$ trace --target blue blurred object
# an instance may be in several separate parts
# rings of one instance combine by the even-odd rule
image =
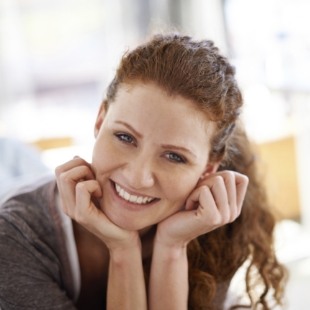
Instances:
[[[0,197],[12,189],[16,188],[34,179],[50,173],[50,169],[42,162],[39,151],[30,145],[16,139],[12,138],[0,137]]]

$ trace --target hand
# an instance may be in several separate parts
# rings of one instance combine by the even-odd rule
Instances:
[[[179,246],[184,247],[192,240],[200,235],[207,233],[221,226],[234,221],[240,214],[248,183],[247,176],[231,171],[222,171],[207,176],[200,180],[195,188],[188,198],[185,204],[185,210],[179,212],[166,219],[158,225],[156,237],[156,241],[170,247]]]
[[[133,244],[136,245],[141,243],[137,232],[130,232],[122,229],[110,221],[104,213],[99,208],[98,199],[102,197],[103,194],[100,185],[96,179],[90,164],[81,158],[75,157],[74,159],[56,168],[56,176],[60,197],[62,209],[67,215],[80,224],[103,241],[110,250],[118,248],[124,248],[129,247]]]

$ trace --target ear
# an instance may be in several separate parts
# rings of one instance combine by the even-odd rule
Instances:
[[[207,166],[204,172],[204,175],[208,175],[216,172],[218,169],[220,165],[220,162],[209,162],[207,165]]]
[[[103,102],[100,106],[97,116],[94,129],[94,134],[96,138],[98,134],[103,122],[106,112],[106,102]]]
[[[220,165],[220,162],[209,162],[206,167],[206,168],[203,173],[200,177],[198,184],[198,185],[202,183],[199,182],[203,182],[205,178],[214,173],[217,171]]]

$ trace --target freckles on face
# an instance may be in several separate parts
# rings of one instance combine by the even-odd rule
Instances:
[[[103,121],[100,125],[93,152],[92,164],[96,177],[103,189],[103,197],[101,203],[101,208],[114,223],[124,228],[131,229],[141,229],[157,223],[181,209],[189,195],[195,187],[201,175],[205,171],[208,160],[209,148],[209,143],[213,130],[213,123],[207,121],[205,115],[197,110],[191,101],[180,96],[170,96],[159,87],[154,84],[141,84],[122,85],[118,91],[115,101],[111,103],[108,110],[103,116]]]

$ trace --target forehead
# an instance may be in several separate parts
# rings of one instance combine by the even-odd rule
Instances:
[[[207,115],[200,106],[194,101],[183,96],[178,94],[170,93],[166,90],[158,85],[154,82],[145,82],[136,81],[129,83],[124,83],[119,85],[114,101],[130,104],[136,100],[141,100],[145,102],[154,105],[159,112],[160,108],[160,103],[165,102],[166,104],[165,109],[168,110],[186,110],[191,113],[187,116],[193,118],[198,118],[206,124],[210,125],[210,120]]]
[[[209,120],[204,112],[200,110],[196,103],[180,95],[169,94],[155,83],[133,83],[129,84],[122,84],[119,88],[115,100],[110,105],[109,110],[114,116],[137,122],[136,126],[144,126],[153,127],[157,130],[163,129],[170,133],[179,133],[193,136],[199,133],[203,134],[207,134],[207,138],[212,134],[215,127],[215,123]]]

